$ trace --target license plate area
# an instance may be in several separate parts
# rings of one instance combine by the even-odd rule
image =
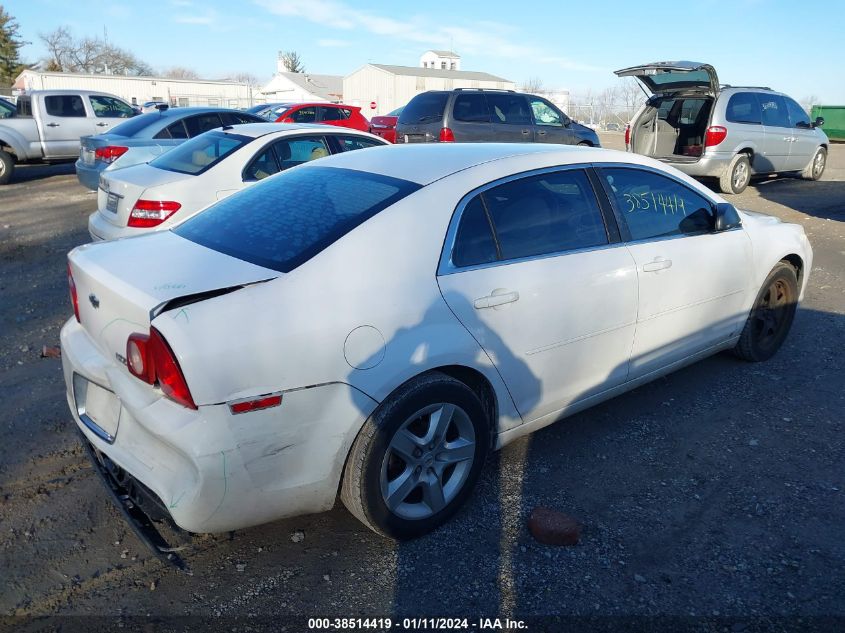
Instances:
[[[95,151],[90,149],[82,148],[82,160],[85,165],[93,165],[95,161]]]
[[[117,213],[119,203],[121,196],[115,193],[109,192],[107,200],[106,209],[110,212]]]
[[[108,443],[113,443],[118,429],[121,409],[120,401],[114,393],[108,390],[78,374],[73,374],[73,395],[79,418],[92,432]]]

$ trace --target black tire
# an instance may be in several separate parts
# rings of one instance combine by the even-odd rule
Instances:
[[[439,372],[431,372],[406,383],[380,405],[363,426],[351,449],[346,462],[341,489],[341,499],[352,514],[373,531],[387,537],[403,540],[419,537],[435,529],[448,520],[466,500],[476,483],[491,444],[489,419],[477,395],[465,384]],[[391,449],[398,434],[411,428],[407,423],[412,419],[422,421],[422,417],[412,418],[421,411],[444,403],[464,413],[461,424],[471,423],[475,441],[471,464],[464,467],[453,495],[439,511],[417,518],[406,518],[391,509],[382,491],[383,477],[387,480],[396,460],[401,473],[390,482],[396,482],[404,475],[417,475],[417,481],[401,499],[413,499],[417,492],[420,500],[404,507],[427,509],[424,489],[428,489],[419,476],[420,466],[403,462]],[[458,473],[458,466],[446,466],[443,475],[435,475],[430,460],[425,468],[439,481],[442,493]],[[450,421],[448,431],[439,441],[446,442],[446,435],[457,432]],[[432,453],[425,453],[416,464],[430,458],[438,463]]]
[[[722,193],[731,194],[738,194],[745,190],[750,181],[751,175],[751,164],[747,154],[742,153],[736,155],[732,160],[725,172],[719,179],[719,187]]]
[[[5,151],[0,150],[0,185],[5,185],[11,180],[15,167],[15,162],[13,157]]]
[[[803,179],[816,181],[820,179],[825,170],[827,159],[827,150],[823,147],[819,147],[814,154],[813,157],[806,167],[799,173]]]
[[[577,142],[577,146],[588,147],[593,147],[593,146],[590,142],[586,141],[583,141],[578,143]]]
[[[798,292],[798,284],[795,269],[789,264],[782,261],[776,265],[765,280],[747,320],[737,344],[733,351],[736,356],[750,362],[761,362],[769,359],[778,351],[790,330],[797,306]]]

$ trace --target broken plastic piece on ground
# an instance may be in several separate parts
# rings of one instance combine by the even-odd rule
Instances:
[[[538,542],[548,545],[576,545],[580,537],[581,525],[573,518],[567,515],[545,507],[540,506],[533,510],[528,521],[528,527],[531,534]]]
[[[43,358],[61,358],[61,348],[57,346],[49,346],[45,345],[42,347],[41,356]]]

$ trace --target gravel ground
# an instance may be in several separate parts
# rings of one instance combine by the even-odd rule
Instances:
[[[804,226],[815,249],[815,264],[806,298],[783,350],[768,363],[751,365],[724,355],[713,357],[520,440],[490,459],[475,495],[452,522],[427,537],[399,546],[364,529],[339,503],[332,512],[282,521],[232,534],[197,538],[187,556],[192,576],[164,566],[140,544],[110,504],[78,443],[67,408],[59,360],[39,357],[43,345],[58,345],[58,331],[70,312],[64,268],[66,251],[87,240],[86,219],[96,199],[76,182],[72,165],[24,167],[0,193],[0,391],[4,405],[0,418],[0,611],[0,627],[38,627],[32,616],[120,616],[122,624],[143,623],[159,630],[166,618],[193,616],[235,631],[270,622],[275,630],[306,631],[304,617],[467,616],[475,629],[478,616],[528,618],[529,630],[566,630],[574,624],[617,630],[633,623],[673,631],[688,625],[728,631],[845,627],[845,441],[845,357],[840,353],[845,339],[845,146],[833,145],[825,178],[816,184],[787,178],[757,182],[733,202]],[[529,514],[539,504],[577,517],[585,526],[579,546],[558,548],[537,544],[524,527]],[[67,619],[46,620],[51,625],[114,628],[118,619]],[[621,134],[604,135],[605,146],[621,145]],[[599,618],[553,622],[548,616]],[[166,620],[189,628],[199,620]],[[813,618],[838,616],[834,623]]]

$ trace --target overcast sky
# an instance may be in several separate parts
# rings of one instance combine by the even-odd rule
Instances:
[[[6,8],[19,22],[23,39],[33,42],[21,51],[26,61],[35,61],[46,53],[37,35],[67,24],[76,36],[104,36],[160,70],[177,65],[192,68],[205,78],[221,78],[236,72],[250,72],[265,81],[273,74],[278,50],[297,50],[308,72],[345,75],[368,62],[417,66],[420,54],[429,48],[451,49],[462,56],[462,69],[489,72],[519,83],[538,76],[546,88],[568,89],[578,96],[588,89],[601,90],[617,82],[612,70],[649,61],[685,59],[714,64],[722,83],[771,86],[801,101],[814,94],[822,104],[845,104],[845,47],[842,29],[845,6],[834,0],[805,4],[787,0],[695,0],[691,2],[567,2],[465,1],[392,2],[356,0],[136,0],[127,3],[120,0],[6,0]]]

